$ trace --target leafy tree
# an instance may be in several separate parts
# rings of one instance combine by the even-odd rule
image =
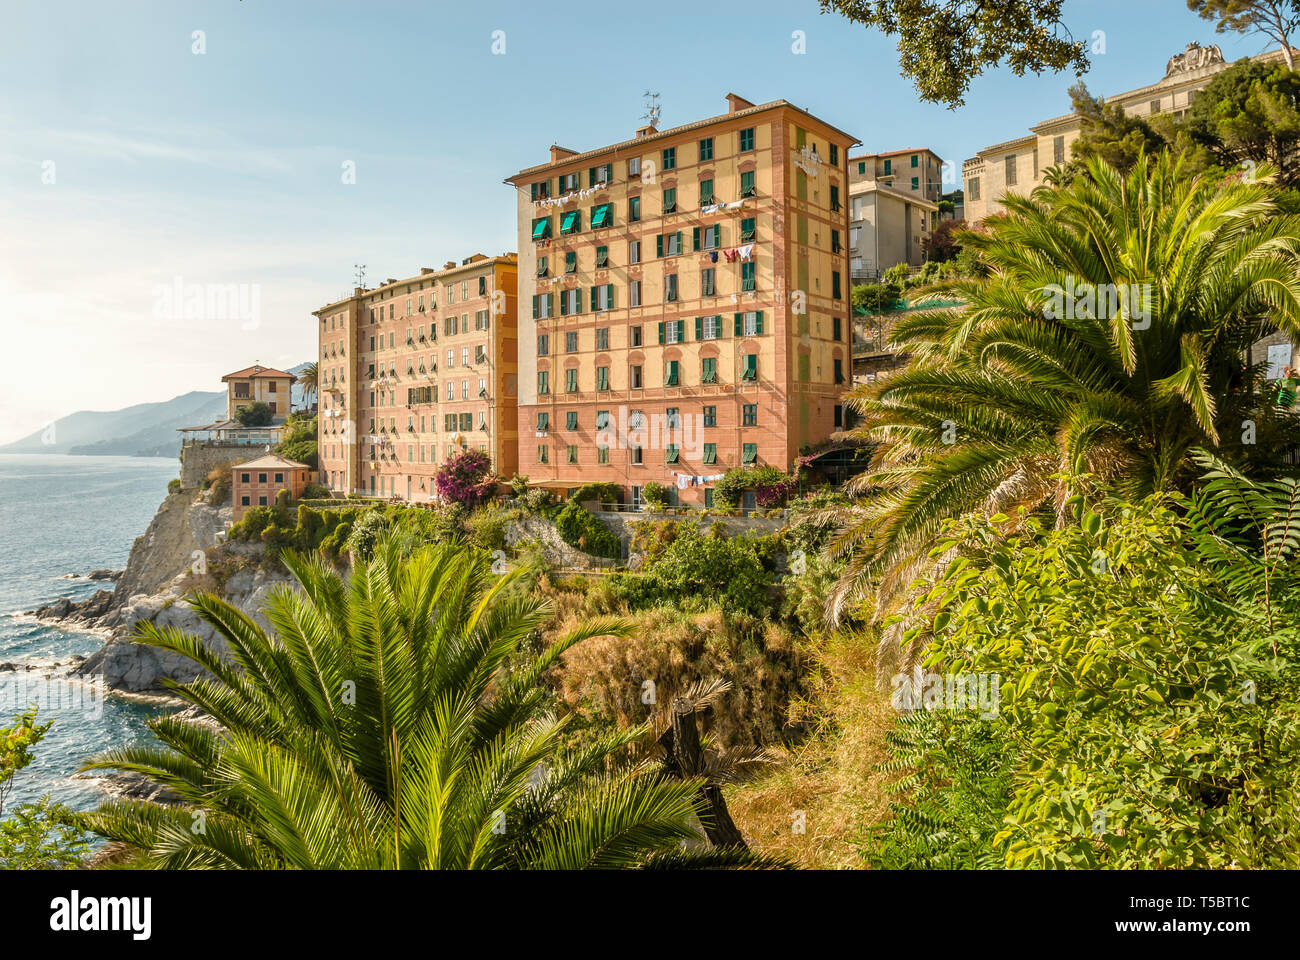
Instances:
[[[954,556],[931,591],[917,599],[922,623],[912,628],[931,637],[930,668],[941,676],[999,677],[996,717],[980,734],[1002,740],[1000,752],[1012,758],[1010,790],[999,813],[996,795],[978,794],[955,808],[983,806],[998,832],[965,833],[980,838],[972,857],[999,853],[1008,866],[1138,868],[1296,867],[1300,825],[1294,806],[1300,795],[1300,669],[1296,668],[1297,634],[1293,627],[1277,630],[1256,599],[1268,555],[1258,557],[1255,584],[1232,576],[1251,547],[1219,507],[1249,498],[1268,506],[1250,533],[1267,541],[1288,541],[1288,558],[1300,542],[1296,482],[1275,491],[1235,479],[1199,504],[1205,523],[1190,523],[1156,496],[1137,504],[1099,501],[1097,513],[1073,499],[1070,524],[1049,533],[1031,518],[1014,532],[1009,517],[968,518],[949,526],[940,548]],[[923,750],[913,819],[942,833],[946,825],[930,812],[945,798],[943,782],[927,781],[925,766],[934,759],[940,772],[960,769],[973,752],[973,720],[937,717],[942,733]],[[1288,625],[1300,611],[1295,570],[1275,585],[1274,603]],[[970,795],[980,784],[956,781],[951,785]]]
[[[1081,118],[1080,136],[1072,145],[1072,155],[1077,162],[1076,173],[1084,173],[1088,161],[1096,157],[1122,173],[1127,173],[1144,153],[1154,155],[1166,146],[1165,140],[1142,118],[1130,115],[1117,103],[1108,103],[1102,98],[1092,96],[1082,80],[1068,89],[1073,109]]]
[[[896,303],[902,296],[901,286],[894,284],[873,284],[858,284],[852,288],[851,297],[854,310],[859,313],[868,312],[879,313],[897,309]]]
[[[683,850],[683,844],[698,840],[699,780],[671,781],[644,767],[619,762],[627,747],[648,731],[639,727],[598,737],[577,750],[562,748],[565,723],[546,713],[541,677],[565,652],[588,638],[625,635],[629,625],[615,618],[585,621],[538,653],[521,646],[551,615],[546,605],[523,591],[520,569],[494,575],[487,553],[451,544],[422,548],[407,556],[386,542],[345,581],[321,561],[288,554],[285,560],[301,589],[276,591],[265,609],[275,633],[213,595],[191,596],[191,603],[229,647],[229,660],[195,636],[146,626],[142,641],[193,660],[211,674],[175,690],[220,723],[219,731],[171,715],[150,721],[160,746],[139,744],[108,751],[87,768],[132,770],[181,794],[178,806],[139,800],[108,800],[90,819],[97,832],[138,849],[145,865],[158,868],[313,869],[565,869],[770,863],[741,850]]]
[[[669,491],[665,485],[656,481],[649,481],[643,486],[642,495],[645,502],[652,510],[664,509],[669,504]]]
[[[1241,353],[1267,323],[1300,331],[1300,220],[1275,214],[1275,187],[1267,176],[1252,183],[1229,183],[1185,175],[1179,160],[1166,153],[1156,159],[1140,158],[1126,177],[1096,159],[1089,164],[1089,178],[1033,198],[1009,197],[1007,216],[993,218],[986,233],[964,235],[991,273],[938,285],[969,308],[912,313],[893,324],[892,341],[913,358],[910,368],[855,390],[849,399],[863,418],[856,439],[876,445],[872,469],[849,483],[859,500],[832,549],[851,558],[833,598],[833,615],[871,597],[883,617],[917,572],[933,563],[927,554],[943,520],[969,512],[1061,511],[1067,489],[1059,477],[1089,474],[1131,498],[1186,486],[1194,476],[1191,452],[1200,445],[1256,470],[1277,470],[1279,453],[1295,444],[1294,420],[1276,415],[1256,389],[1260,370],[1242,370]],[[882,665],[898,652],[897,636],[882,638]]]
[[[611,559],[618,559],[621,554],[621,543],[618,537],[595,516],[577,501],[569,501],[556,517],[556,528],[562,539],[570,545],[591,555]]]
[[[1295,71],[1294,55],[1288,40],[1300,24],[1300,3],[1295,0],[1187,0],[1188,9],[1206,20],[1216,21],[1216,33],[1233,31],[1245,34],[1260,33],[1279,45],[1288,70]]]
[[[941,220],[934,228],[929,237],[924,239],[922,245],[928,263],[944,263],[955,259],[962,247],[956,233],[965,229],[965,220]]]
[[[434,478],[435,491],[442,499],[468,506],[474,506],[486,500],[496,487],[496,479],[491,473],[491,461],[488,455],[482,451],[466,450],[455,455],[440,466]]]
[[[960,107],[971,82],[985,70],[1005,63],[1016,75],[1071,69],[1081,76],[1090,67],[1084,42],[1073,38],[1061,19],[1061,0],[833,0],[819,0],[823,12],[832,11],[869,28],[879,29],[887,36],[898,36],[901,72],[915,82],[922,99]]]
[[[305,406],[309,409],[319,390],[319,364],[315,360],[306,364],[297,375],[297,384],[301,387]]]
[[[306,464],[315,470],[318,464],[317,420],[315,416],[292,415],[286,422],[286,431],[283,439],[276,447],[276,452],[283,457]]]
[[[261,401],[256,401],[236,408],[235,419],[242,427],[255,427],[268,425],[272,422],[273,416],[269,405]]]
[[[1193,103],[1188,116],[1188,133],[1207,146],[1222,166],[1233,167],[1248,163],[1257,167],[1267,164],[1278,170],[1279,182],[1290,187],[1300,186],[1300,164],[1295,153],[1300,142],[1300,74],[1280,66],[1273,67],[1243,59],[1214,77]]]
[[[76,866],[89,851],[89,841],[79,823],[76,813],[46,797],[35,803],[22,805],[5,815],[5,801],[13,787],[15,775],[34,761],[33,749],[44,737],[52,723],[36,723],[37,710],[33,708],[17,716],[11,725],[0,729],[0,870],[63,869]]]

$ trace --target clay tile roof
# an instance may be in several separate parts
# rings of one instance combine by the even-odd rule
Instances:
[[[222,376],[223,382],[233,379],[272,378],[286,378],[296,382],[296,376],[291,373],[259,365],[254,365],[239,371]]]
[[[233,469],[254,468],[258,469],[269,468],[292,469],[312,469],[307,465],[296,461],[290,460],[275,454],[267,454],[250,461],[234,465]]]

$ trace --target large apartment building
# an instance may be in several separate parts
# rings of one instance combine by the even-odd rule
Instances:
[[[943,160],[932,150],[920,148],[877,154],[868,154],[849,158],[850,252],[852,277],[856,280],[874,280],[891,267],[900,263],[919,267],[925,260],[925,242],[938,220],[938,203],[942,196]]]
[[[856,139],[782,99],[757,106],[731,93],[726,114],[670,129],[640,128],[633,139],[581,153],[552,145],[548,162],[522,170],[506,181],[517,189],[519,244],[519,471],[536,484],[570,490],[591,480],[617,483],[633,504],[649,481],[668,484],[681,502],[711,503],[711,482],[733,466],[769,464],[788,471],[799,453],[828,438],[842,423],[841,397],[849,372],[848,152]]]
[[[337,492],[425,500],[433,498],[433,474],[451,455],[464,450],[480,450],[490,455],[493,471],[509,477],[516,469],[517,429],[516,256],[512,253],[493,258],[478,254],[403,280],[389,279],[375,288],[356,287],[351,295],[316,310],[319,335],[319,457],[321,481]]]
[[[1081,117],[1074,112],[1043,121],[1031,127],[1028,135],[987,147],[963,163],[965,215],[969,221],[976,222],[1006,209],[1000,201],[1008,193],[1027,195],[1043,183],[1044,172],[1051,166],[1063,164],[1071,158],[1071,147],[1081,132]],[[1197,95],[1215,75],[1229,67],[1217,45],[1206,46],[1193,43],[1168,60],[1164,77],[1156,83],[1107,98],[1107,102],[1120,104],[1129,116],[1148,117],[1159,114],[1183,115]],[[1253,59],[1265,62],[1281,61],[1281,51],[1270,51]]]

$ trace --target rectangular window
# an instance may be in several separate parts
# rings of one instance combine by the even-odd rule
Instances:
[[[756,264],[752,261],[741,263],[741,287],[742,291],[756,291]]]
[[[832,211],[838,211],[841,209],[841,205],[839,197],[839,189],[837,185],[830,185],[830,207]]]
[[[577,272],[577,255],[576,251],[569,251],[565,253],[565,274],[573,274]]]
[[[756,354],[747,354],[743,356],[742,379],[748,381],[752,381],[757,380],[757,362],[758,358]]]
[[[596,389],[599,391],[606,391],[610,389],[609,378],[609,366],[600,366],[596,368]]]
[[[839,230],[831,229],[831,253],[838,253],[842,251],[842,247]]]
[[[627,169],[629,177],[639,176],[641,169],[641,157],[632,157],[627,162]]]
[[[670,214],[676,212],[676,192],[675,188],[667,188],[663,190],[662,206],[664,214]]]
[[[836,341],[842,341],[842,318],[838,317],[832,318],[833,330],[832,339]]]
[[[548,445],[538,445],[538,462],[544,464],[549,463],[549,450]]]
[[[718,339],[721,335],[721,315],[697,318],[697,340],[707,340]]]
[[[566,391],[571,393],[578,392],[578,371],[575,369],[568,369],[566,372]]]
[[[629,369],[629,385],[631,389],[643,389],[643,384],[642,369],[641,365],[631,365]]]
[[[703,464],[710,465],[716,464],[717,460],[717,444],[706,442],[704,445]]]
[[[833,361],[834,379],[834,383],[838,385],[844,383],[843,368],[842,366],[843,362],[840,358],[834,358]]]
[[[702,206],[714,203],[713,179],[707,179],[701,180],[699,185],[700,195],[699,203]]]
[[[591,213],[591,225],[593,229],[609,227],[613,224],[612,209],[612,204],[607,203],[592,208]]]
[[[563,214],[561,222],[561,235],[568,235],[580,232],[581,228],[581,218],[580,211],[574,210]]]
[[[550,195],[549,189],[550,185],[550,180],[534,183],[530,185],[531,191],[531,198],[534,202],[540,199],[547,199]]]
[[[1005,158],[1004,164],[1005,172],[1005,184],[1009,186],[1017,185],[1017,172],[1016,155],[1013,154]]]
[[[976,178],[970,178],[967,185],[968,186],[969,198],[972,201],[978,201],[980,198],[980,180],[977,176]]]
[[[1055,136],[1053,142],[1053,152],[1054,164],[1059,165],[1065,162],[1065,136]]]
[[[536,430],[539,432],[547,432],[549,429],[549,412],[542,411],[537,413],[537,423]]]
[[[643,462],[643,451],[641,447],[633,444],[630,449],[630,462],[634,465],[641,465]]]
[[[679,462],[680,452],[678,445],[674,444],[668,444],[666,451],[666,463],[674,464]]]
[[[746,171],[741,173],[740,178],[740,197],[745,198],[756,196],[755,175],[755,171]]]
[[[561,194],[579,189],[579,174],[575,172],[570,174],[566,174],[559,177],[559,191]]]
[[[601,183],[608,184],[612,179],[612,164],[606,164],[601,166],[595,167],[589,169],[589,187],[593,187]]]
[[[540,334],[537,338],[537,356],[545,356],[549,354],[549,334]]]
[[[742,464],[750,464],[756,462],[757,456],[757,443],[746,443],[743,445]]]
[[[739,131],[739,151],[744,152],[753,151],[755,148],[755,143],[754,128],[746,128]]]
[[[643,345],[642,334],[642,327],[639,325],[629,326],[629,346],[634,347],[639,347]]]
[[[549,238],[551,229],[549,216],[533,219],[532,226],[532,240],[537,241]]]
[[[919,189],[919,177],[911,177],[911,188],[914,192]]]
[[[842,428],[844,424],[843,413],[843,405],[834,405],[834,427],[838,428]]]
[[[833,299],[842,299],[842,291],[841,274],[837,271],[832,271],[832,295]]]
[[[565,336],[565,349],[566,353],[573,353],[578,351],[578,331],[566,331]]]
[[[549,394],[549,371],[538,371],[538,395],[544,395]]]
[[[832,143],[829,147],[829,162],[832,167],[838,167],[838,146]]]
[[[577,314],[582,312],[581,299],[581,288],[573,288],[561,292],[561,315],[570,315]]]
[[[608,246],[598,246],[596,249],[596,268],[603,268],[609,265]]]
[[[641,292],[641,283],[640,279],[629,281],[629,305],[633,307],[638,307],[642,305]]]
[[[712,405],[707,405],[703,407],[703,426],[708,427],[716,427],[717,423],[716,418],[716,406]]]
[[[712,296],[716,295],[715,282],[715,268],[704,268],[701,272],[701,296]]]
[[[665,386],[679,386],[679,361],[675,361],[666,362],[665,371]]]
[[[578,464],[578,447],[571,444],[567,446],[567,464]]]
[[[609,350],[609,328],[596,328],[595,334],[596,350]]]
[[[702,162],[712,160],[714,155],[713,148],[713,138],[702,138],[699,143],[699,161]]]
[[[713,384],[717,382],[717,358],[708,357],[702,359],[702,363],[701,382],[707,384]]]
[[[664,302],[674,302],[678,300],[677,274],[665,275],[664,282]]]
[[[628,223],[640,222],[641,217],[641,200],[640,196],[636,196],[628,198]]]
[[[609,422],[609,411],[597,411],[595,423],[595,429],[600,430],[607,429]]]
[[[685,340],[685,321],[670,321],[660,324],[659,331],[659,342],[662,344],[676,344]]]
[[[662,155],[662,162],[661,167],[664,171],[675,169],[675,147],[663,148]]]
[[[629,264],[636,264],[640,263],[640,240],[631,240],[628,245],[628,260]]]
[[[741,223],[740,240],[743,242],[751,242],[755,239],[756,233],[756,218],[742,218]]]
[[[884,161],[884,175],[888,176],[892,175],[892,158],[886,158]]]
[[[597,446],[597,463],[603,465],[609,463],[609,448],[606,446]]]

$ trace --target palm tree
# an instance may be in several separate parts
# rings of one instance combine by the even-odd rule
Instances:
[[[173,790],[182,800],[173,807],[134,799],[108,801],[90,818],[93,830],[140,850],[145,864],[165,868],[561,868],[762,864],[771,862],[736,850],[682,849],[701,839],[691,820],[701,814],[698,780],[673,781],[648,764],[618,764],[619,754],[647,732],[641,728],[610,734],[568,751],[559,743],[565,724],[546,713],[540,677],[568,648],[590,637],[625,634],[629,625],[614,617],[589,621],[534,655],[521,646],[548,621],[549,608],[528,593],[521,569],[496,576],[486,553],[456,543],[425,546],[404,557],[399,544],[385,541],[345,579],[318,558],[284,555],[299,589],[284,587],[269,599],[265,612],[274,634],[214,595],[193,595],[188,601],[230,648],[227,659],[191,634],[145,627],[143,642],[194,660],[212,675],[175,689],[220,726],[169,716],[149,724],[162,746],[133,745],[103,753],[86,768],[133,771]]]
[[[307,409],[311,409],[312,403],[319,390],[319,364],[315,360],[304,365],[303,369],[297,374],[297,383],[301,385],[304,405]]]
[[[857,437],[875,446],[872,469],[851,483],[850,491],[864,496],[830,548],[850,561],[827,606],[832,620],[872,598],[880,622],[925,565],[944,520],[971,511],[1015,515],[1018,509],[1055,510],[1061,523],[1072,479],[1086,475],[1131,499],[1184,484],[1196,475],[1191,451],[1206,446],[1230,461],[1266,466],[1295,434],[1293,419],[1276,415],[1255,389],[1261,371],[1243,369],[1243,350],[1272,324],[1300,331],[1300,222],[1278,213],[1271,176],[1240,183],[1185,175],[1182,158],[1165,153],[1154,159],[1143,155],[1126,176],[1096,159],[1071,185],[1003,200],[1009,211],[961,238],[979,257],[982,273],[931,287],[967,304],[963,309],[925,312],[897,321],[891,339],[914,359],[908,369],[854,391],[850,401],[863,416]]]

